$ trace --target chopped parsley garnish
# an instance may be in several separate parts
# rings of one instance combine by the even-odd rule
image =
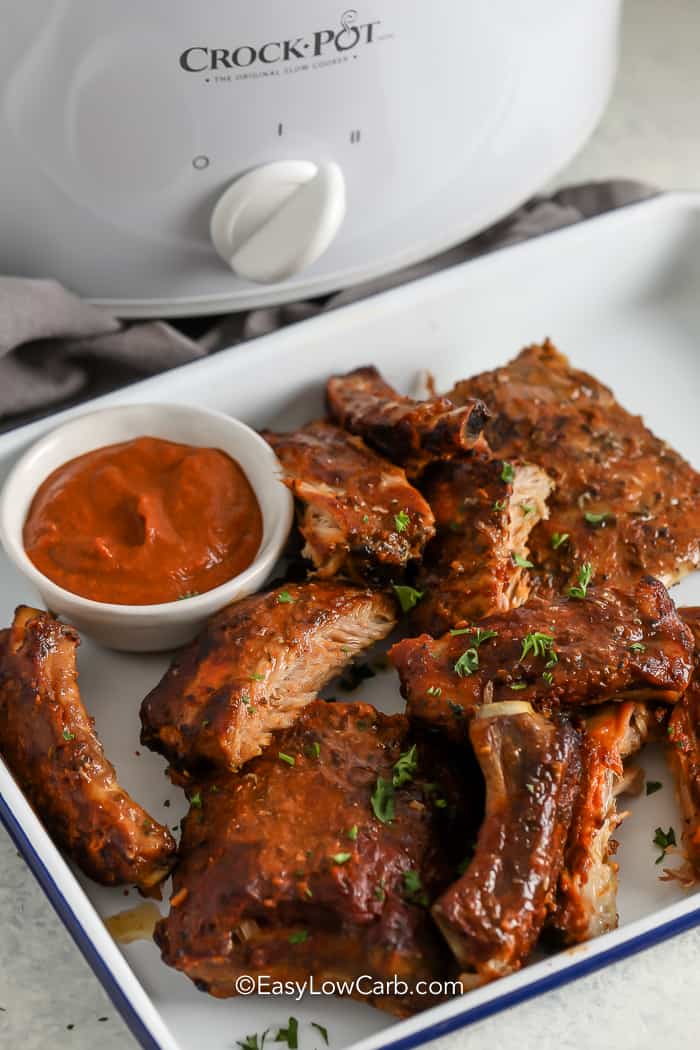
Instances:
[[[584,599],[593,576],[593,569],[590,562],[584,562],[579,571],[578,583],[568,588],[568,592],[569,596],[579,599]]]
[[[258,1034],[254,1033],[245,1037],[244,1040],[237,1040],[237,1046],[241,1048],[241,1050],[261,1050],[263,1049],[268,1030],[266,1030],[259,1039]]]
[[[447,807],[447,801],[443,798],[439,798],[434,800],[434,806],[439,809],[443,809]]]
[[[662,789],[663,785],[660,781],[646,781],[646,795],[649,796],[653,794]]]
[[[395,808],[394,787],[392,782],[381,777],[378,777],[376,782],[375,789],[371,796],[370,801],[374,814],[379,821],[383,823],[391,823],[395,814]]]
[[[393,769],[392,782],[393,787],[400,787],[412,780],[418,768],[416,749],[416,745],[413,745],[408,751],[401,753],[399,758],[395,764]]]
[[[297,1019],[293,1017],[289,1017],[287,1028],[280,1028],[275,1038],[275,1042],[285,1042],[290,1050],[298,1050],[298,1023]]]
[[[331,858],[336,865],[342,865],[348,862],[351,858],[352,854],[349,852],[339,852],[331,856]]]
[[[504,510],[506,505],[506,500],[498,500],[493,503],[492,508],[494,512],[500,512]]]
[[[307,752],[308,756],[318,759],[320,756],[320,752],[321,750],[319,741],[315,741],[308,747]]]
[[[285,604],[289,603],[293,603],[295,600],[287,590],[284,590],[278,593],[277,599],[278,603]]]
[[[339,681],[339,685],[344,691],[348,692],[355,691],[364,680],[375,677],[376,673],[369,664],[357,663],[359,664],[351,664],[344,672]]]
[[[661,863],[664,859],[666,853],[669,848],[677,845],[675,833],[673,827],[669,827],[668,831],[665,833],[661,827],[656,827],[653,840],[653,844],[658,847],[661,851],[655,862],[657,864]]]
[[[512,552],[511,554],[513,562],[517,567],[524,568],[534,568],[533,563],[526,558],[516,552]]]
[[[525,502],[521,502],[520,506],[523,512],[524,516],[534,513],[536,509],[535,505]]]
[[[358,827],[355,823],[347,832],[347,837],[352,841],[356,841],[358,837]]]
[[[448,707],[452,713],[456,718],[464,718],[464,710],[463,706],[452,701],[448,700]]]
[[[291,766],[295,766],[296,762],[294,757],[282,752],[278,752],[278,758],[283,762]]]
[[[308,939],[308,931],[304,929],[293,932],[288,938],[288,942],[292,944],[303,943]]]
[[[67,727],[64,727],[62,733],[64,740],[69,741],[73,740],[75,738],[75,734],[70,731]]]
[[[404,892],[407,899],[416,904],[427,907],[429,903],[427,895],[423,888],[421,878],[418,872],[412,870],[404,871]]]
[[[553,636],[541,631],[535,631],[527,634],[523,640],[522,645],[522,649],[519,662],[523,662],[530,653],[536,658],[545,658],[550,659],[556,655],[552,647],[554,640]]]
[[[477,649],[473,647],[466,650],[458,659],[454,665],[454,670],[458,676],[463,677],[469,676],[475,673],[479,666],[479,658]]]
[[[612,517],[610,512],[595,513],[591,512],[585,512],[583,516],[587,523],[596,526],[603,524],[608,518]]]
[[[394,520],[396,531],[401,533],[405,531],[410,523],[410,517],[406,510],[401,510],[394,516]]]
[[[468,627],[464,628],[455,628],[450,630],[450,635],[455,636],[459,636],[467,634],[473,634],[472,642],[477,649],[485,642],[490,639],[498,636],[498,632],[493,630],[487,630],[477,627]]]
[[[437,686],[429,686],[426,691],[428,696],[434,697],[438,697],[441,695],[442,691],[441,687]]]
[[[191,796],[190,801],[190,805],[194,808],[202,808],[202,801],[201,794],[202,793],[198,792]]]
[[[418,590],[410,586],[393,584],[392,586],[403,612],[405,613],[413,609],[424,596],[424,592]]]
[[[261,674],[256,672],[251,674],[250,677],[251,680],[260,682],[264,680],[264,675]]]
[[[327,1046],[329,1042],[328,1036],[328,1032],[327,1028],[315,1022],[311,1022],[311,1027],[315,1028],[320,1034],[324,1041]]]
[[[519,691],[523,690],[527,688],[527,682],[519,682],[510,684],[510,689],[513,691]]]
[[[551,537],[551,546],[555,551],[569,539],[569,534],[565,533],[561,534],[557,532],[554,532]]]
[[[375,886],[374,893],[375,898],[382,903],[385,900],[386,894],[383,886],[380,884]]]
[[[640,642],[635,642],[630,644],[629,649],[634,652],[645,652],[646,648],[644,644]]]
[[[551,671],[545,670],[541,676],[545,682],[549,685],[553,685],[553,675]]]
[[[504,461],[502,465],[502,469],[500,477],[504,483],[512,483],[514,479],[514,467],[508,462]]]
[[[362,521],[365,525],[366,524],[369,522],[369,516],[368,514],[364,514],[362,517]]]

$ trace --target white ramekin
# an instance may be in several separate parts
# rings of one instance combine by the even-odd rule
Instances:
[[[211,614],[260,588],[268,578],[285,545],[293,517],[293,498],[281,480],[280,464],[269,445],[247,425],[220,412],[182,404],[158,403],[115,406],[77,417],[44,436],[17,461],[0,492],[0,539],[10,560],[38,590],[48,608],[97,641],[115,650],[152,651],[174,648],[191,639]],[[33,497],[43,480],[55,469],[76,456],[101,447],[144,435],[192,445],[218,448],[237,460],[253,487],[263,515],[263,534],[259,551],[249,567],[226,583],[192,598],[144,606],[122,605],[94,601],[66,590],[47,578],[30,560],[23,546],[23,526]]]

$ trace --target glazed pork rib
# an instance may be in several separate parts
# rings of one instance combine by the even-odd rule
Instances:
[[[653,713],[647,705],[630,701],[617,704],[607,704],[585,719],[583,732],[581,788],[574,807],[573,818],[557,892],[556,907],[551,923],[567,944],[580,943],[615,928],[618,921],[617,906],[618,866],[613,859],[616,846],[612,836],[624,817],[617,810],[617,796],[624,786],[624,762],[641,749],[655,728]]]
[[[464,971],[463,982],[477,985],[517,970],[532,950],[552,906],[580,777],[579,743],[576,732],[563,720],[551,720],[533,710],[529,704],[515,701],[484,705],[470,724],[470,738],[486,782],[486,810],[474,856],[464,874],[433,905],[432,914]]]
[[[698,877],[700,877],[700,607],[686,607],[679,610],[680,614],[692,631],[695,643],[695,666],[689,689],[673,710],[668,729],[667,761],[674,775],[683,823],[682,841],[685,852]]]
[[[404,467],[411,478],[417,476],[428,462],[435,459],[448,459],[474,447],[485,452],[487,447],[481,435],[489,413],[482,401],[463,399],[458,409],[448,398],[434,397],[420,402],[398,394],[381,376],[374,366],[365,366],[343,375],[331,377],[327,384],[327,404],[332,418],[346,429],[360,436],[379,452]]]
[[[467,718],[486,700],[500,701],[515,698],[533,702],[540,709],[598,704],[610,699],[632,699],[674,703],[686,689],[692,669],[693,640],[662,583],[652,578],[640,579],[633,593],[591,587],[584,597],[562,596],[550,602],[536,596],[518,608],[482,619],[477,625],[449,633],[436,640],[427,635],[398,642],[390,651],[390,658],[399,673],[410,717],[438,727],[453,739],[464,740]]]
[[[213,617],[198,638],[177,655],[162,680],[145,698],[141,707],[142,743],[166,756],[175,767],[195,768],[213,766],[235,769],[260,752],[268,744],[273,730],[286,728],[329,680],[345,668],[354,656],[388,634],[396,623],[395,602],[385,594],[331,581],[312,581],[299,584],[288,584],[232,604]]]
[[[437,535],[428,545],[416,584],[424,597],[412,613],[411,628],[437,636],[461,622],[467,622],[518,606],[528,597],[530,584],[527,541],[532,528],[548,514],[546,501],[553,487],[549,477],[538,467],[517,462],[512,464],[475,454],[429,465],[421,480],[421,490],[426,497],[435,516]]]
[[[23,791],[55,840],[90,878],[106,885],[132,883],[149,893],[167,876],[174,861],[176,845],[169,832],[140,807],[117,782],[115,770],[106,757],[79,694],[76,658],[79,636],[75,630],[57,621],[48,613],[20,605],[10,632],[5,632],[0,660],[0,751]]]
[[[651,573],[669,586],[700,564],[700,476],[687,462],[620,405],[610,390],[588,374],[573,368],[548,340],[541,346],[530,346],[505,366],[458,383],[448,396],[457,404],[471,405],[474,399],[483,399],[493,414],[485,427],[485,437],[496,455],[506,460],[525,458],[540,465],[556,481],[548,520],[539,524],[530,537],[531,558],[544,575],[543,585],[553,584],[556,590],[576,576],[582,563],[591,563],[600,582],[630,590],[641,576]]]
[[[285,481],[297,500],[299,529],[306,542],[302,554],[311,561],[318,577],[325,578],[341,573],[358,580],[399,580],[408,565],[420,559],[425,543],[435,534],[433,514],[425,500],[407,480],[404,471],[368,448],[362,440],[329,423],[314,422],[291,434],[263,434],[277,455],[285,472]]]
[[[271,979],[302,981],[313,975],[319,988],[323,980],[350,981],[362,974],[384,981],[396,977],[407,982],[410,992],[399,998],[375,995],[367,985],[355,994],[400,1015],[432,1004],[432,998],[414,993],[416,981],[445,977],[450,957],[429,917],[428,904],[449,882],[453,869],[442,844],[450,839],[463,794],[458,774],[430,742],[412,740],[405,717],[382,715],[366,704],[315,702],[309,705],[290,728],[275,735],[268,748],[237,776],[224,772],[200,787],[184,826],[170,914],[157,926],[156,937],[165,962],[187,974],[199,987],[220,998],[236,995],[236,976],[265,974]]]

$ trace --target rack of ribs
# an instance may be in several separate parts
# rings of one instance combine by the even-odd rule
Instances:
[[[553,904],[580,777],[579,741],[576,732],[565,720],[551,720],[519,700],[484,705],[471,722],[469,735],[486,783],[486,810],[473,857],[463,875],[434,904],[431,912],[465,974],[463,982],[477,985],[517,970],[532,950]]]
[[[365,366],[343,375],[331,377],[326,386],[327,404],[331,417],[344,428],[361,437],[381,454],[404,467],[411,478],[419,475],[427,463],[436,459],[448,459],[470,449],[488,451],[481,433],[490,414],[483,401],[463,398],[458,408],[446,397],[433,397],[420,402],[399,394],[382,377],[374,366]]]
[[[459,623],[472,621],[520,605],[529,596],[530,582],[527,539],[534,526],[548,515],[546,501],[553,485],[547,474],[538,467],[518,462],[511,464],[479,454],[472,454],[429,465],[419,483],[435,517],[437,535],[428,545],[415,585],[424,596],[411,615],[411,628],[437,636]]]
[[[48,613],[20,605],[10,630],[3,632],[0,657],[0,753],[50,834],[89,877],[105,885],[134,884],[145,893],[153,893],[172,867],[176,845],[170,833],[138,805],[118,783],[113,765],[108,761],[80,696],[76,658],[79,636],[74,629],[57,621]]]
[[[629,701],[622,703],[605,705],[584,720],[582,756],[583,773],[580,791],[574,807],[573,818],[557,892],[556,909],[550,922],[568,944],[582,942],[615,928],[618,920],[617,908],[618,866],[613,859],[616,844],[612,836],[626,814],[619,814],[615,800],[625,785],[624,762],[641,749],[655,728],[653,713],[648,705]]]
[[[536,596],[517,608],[482,619],[475,626],[454,630],[436,640],[426,634],[397,642],[388,654],[399,675],[410,717],[435,726],[455,740],[464,740],[469,716],[485,701],[527,700],[543,711],[627,699],[675,703],[687,688],[692,669],[693,639],[662,583],[652,578],[639,579],[633,593],[591,587],[584,597],[560,596],[549,602]]]
[[[399,978],[410,987],[406,996],[377,995],[368,979],[350,994],[401,1015],[431,1005],[435,999],[415,991],[417,981],[445,978],[450,957],[430,919],[429,904],[453,878],[455,868],[443,844],[464,835],[463,789],[459,767],[429,740],[412,737],[404,716],[385,716],[367,704],[315,702],[309,705],[291,727],[275,735],[266,750],[237,774],[223,772],[199,785],[184,825],[169,914],[155,929],[164,962],[187,974],[200,988],[219,998],[236,995],[236,977],[266,975],[272,980],[346,982],[367,974],[373,981]]]
[[[548,520],[534,530],[529,540],[534,562],[543,575],[542,586],[558,589],[575,578],[582,564],[591,563],[600,582],[630,589],[642,575],[652,574],[669,586],[700,564],[700,475],[677,453],[647,429],[640,418],[623,409],[609,389],[587,373],[572,368],[567,358],[548,341],[541,346],[528,346],[509,364],[458,383],[448,396],[456,404],[469,404],[481,397],[493,414],[483,432],[495,454],[505,460],[524,458],[541,466],[555,481]]]
[[[289,726],[305,705],[312,701],[323,686],[346,667],[358,653],[389,634],[396,622],[395,602],[386,594],[333,581],[311,581],[288,584],[234,603],[212,617],[200,635],[177,655],[161,681],[146,697],[141,706],[142,744],[165,755],[176,768],[215,766],[235,769],[257,754],[269,743],[272,731]]]
[[[263,433],[282,464],[286,482],[297,502],[299,529],[305,541],[302,555],[312,562],[317,577],[326,578],[341,573],[360,581],[399,580],[409,565],[420,559],[426,542],[434,535],[434,519],[430,508],[423,497],[408,481],[404,471],[368,448],[362,440],[329,423],[314,422],[291,434]]]
[[[700,607],[685,607],[678,611],[693,632],[695,645],[695,667],[689,688],[678,704],[674,707],[668,727],[667,760],[674,775],[683,823],[682,841],[686,854],[698,877],[700,877]]]

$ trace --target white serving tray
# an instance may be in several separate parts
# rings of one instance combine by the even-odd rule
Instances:
[[[700,387],[700,195],[672,193],[496,253],[149,380],[85,406],[0,437],[0,478],[27,444],[66,417],[102,404],[160,400],[191,402],[230,412],[251,424],[284,427],[321,415],[323,381],[329,373],[373,362],[397,387],[408,388],[419,369],[431,368],[441,389],[460,378],[505,362],[523,345],[550,336],[572,361],[611,385],[623,403],[699,467],[700,451],[697,398]],[[592,942],[531,964],[519,973],[400,1023],[359,1002],[319,997],[302,999],[255,997],[216,1001],[197,991],[186,978],[162,965],[155,945],[143,942],[119,949],[100,919],[139,902],[136,893],[101,889],[75,873],[56,850],[4,766],[0,762],[0,817],[83,953],[142,1045],[153,1050],[229,1050],[237,1039],[298,1016],[300,1023],[300,1050],[324,1050],[311,1020],[328,1027],[331,1049],[409,1048],[602,966],[700,922],[700,893],[684,891],[676,882],[659,882],[652,837],[656,825],[680,827],[670,779],[660,755],[648,752],[642,761],[650,777],[663,781],[663,791],[630,802],[631,815],[621,831],[620,929]],[[173,826],[185,812],[181,793],[162,776],[166,763],[138,745],[138,704],[166,667],[164,656],[122,655],[103,651],[85,641],[79,653],[82,692],[122,782],[157,818]],[[0,554],[0,623],[9,624],[15,604],[39,600]],[[350,694],[390,710],[400,707],[396,677],[388,671]],[[679,603],[700,604],[700,574],[693,575],[673,593]]]

